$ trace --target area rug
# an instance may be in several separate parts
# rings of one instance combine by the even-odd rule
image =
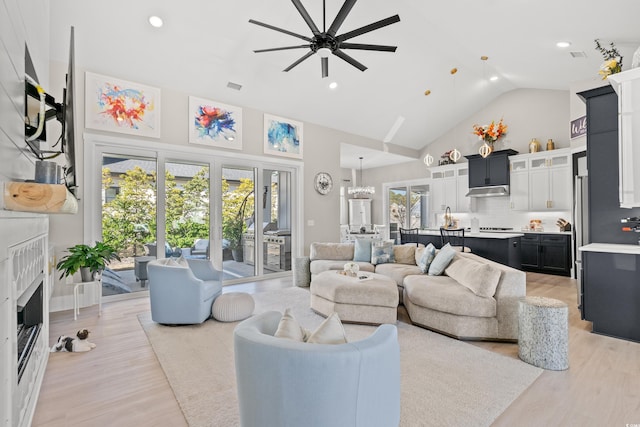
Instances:
[[[542,370],[515,359],[500,355],[402,322],[397,322],[401,356],[401,426],[488,426],[541,374]],[[200,325],[171,327],[153,323],[149,312],[138,316],[186,418],[191,427],[239,427],[239,419],[236,389],[233,347],[233,330],[237,323],[225,323],[209,320]],[[256,308],[254,313],[291,308],[295,316],[305,328],[314,329],[324,319],[309,309],[309,290],[298,288],[286,289],[255,294]],[[361,325],[344,325],[349,341],[361,339],[371,334],[376,327]]]

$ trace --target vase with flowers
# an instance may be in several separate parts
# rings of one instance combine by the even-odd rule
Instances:
[[[484,142],[483,147],[481,147],[481,155],[482,153],[482,148],[485,148],[485,151],[492,152],[494,148],[494,143],[496,142],[507,133],[508,126],[503,123],[502,117],[499,122],[492,121],[489,125],[473,125],[473,133],[478,136],[478,138]]]
[[[602,54],[605,61],[600,68],[599,73],[602,77],[602,80],[606,80],[609,75],[621,72],[622,70],[622,60],[623,58],[615,46],[613,42],[610,43],[610,49],[607,49],[601,46],[599,39],[595,39],[596,46],[596,50]]]

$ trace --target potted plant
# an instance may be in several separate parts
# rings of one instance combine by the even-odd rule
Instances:
[[[73,275],[80,269],[82,281],[87,282],[92,281],[94,273],[101,272],[110,261],[115,260],[120,261],[120,257],[112,247],[102,242],[96,242],[94,246],[79,244],[67,249],[69,254],[61,258],[56,267],[61,271],[60,280],[64,277]]]
[[[244,231],[244,220],[239,216],[234,216],[236,217],[230,218],[223,222],[223,236],[229,242],[228,247],[232,252],[234,260],[239,262],[243,261],[243,255],[242,238]]]

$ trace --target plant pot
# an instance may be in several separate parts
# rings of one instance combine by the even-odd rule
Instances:
[[[233,259],[237,262],[243,262],[243,248],[241,247],[239,247],[231,250],[232,252]]]
[[[82,282],[90,282],[94,280],[92,272],[91,272],[89,267],[82,267],[80,268],[81,278]]]

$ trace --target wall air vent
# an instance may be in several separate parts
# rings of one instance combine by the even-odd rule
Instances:
[[[585,52],[583,51],[571,51],[570,54],[573,58],[586,58],[587,56]]]
[[[232,82],[228,82],[227,85],[228,88],[235,90],[240,91],[242,87],[243,86],[237,83]]]

